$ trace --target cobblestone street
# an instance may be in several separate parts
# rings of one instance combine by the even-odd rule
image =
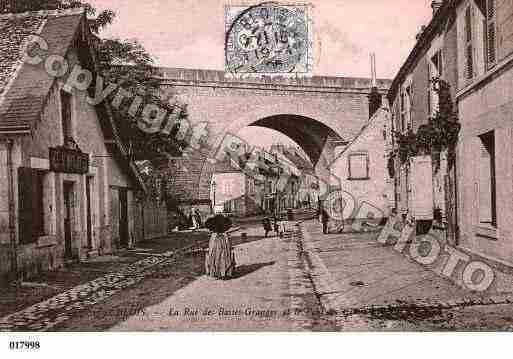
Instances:
[[[299,226],[288,225],[290,230],[283,238],[274,237],[263,238],[261,227],[248,225],[233,234],[237,269],[235,277],[229,281],[215,280],[203,275],[205,242],[157,253],[147,250],[146,257],[117,270],[80,285],[0,319],[1,329],[11,331],[73,331],[96,330],[127,331],[291,331],[430,330],[462,329],[476,330],[499,329],[510,330],[513,322],[513,308],[509,295],[488,297],[473,294],[428,270],[398,253],[375,242],[379,232],[322,235],[317,222],[305,222]]]

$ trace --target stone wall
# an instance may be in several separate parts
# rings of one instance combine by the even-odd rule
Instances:
[[[510,122],[513,115],[513,105],[511,101],[510,90],[513,79],[513,71],[509,70],[500,75],[491,82],[460,100],[459,107],[460,119],[462,126],[458,148],[457,162],[458,174],[458,205],[461,244],[469,249],[513,264],[513,192],[512,180],[513,176],[513,127]],[[492,230],[483,230],[479,221],[479,163],[481,156],[481,146],[479,136],[493,130],[495,135],[496,200],[497,227]]]
[[[144,237],[140,237],[142,241],[147,241],[152,239],[166,236],[169,232],[170,228],[169,219],[167,208],[165,202],[159,202],[152,200],[148,200],[143,203],[144,219]]]

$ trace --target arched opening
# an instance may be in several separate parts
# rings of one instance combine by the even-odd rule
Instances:
[[[314,167],[318,167],[322,159],[326,166],[330,161],[335,147],[343,145],[347,143],[341,136],[332,129],[321,122],[308,117],[288,114],[281,115],[275,115],[260,119],[250,124],[251,127],[265,127],[279,132],[287,136],[301,147],[304,152],[306,153]]]

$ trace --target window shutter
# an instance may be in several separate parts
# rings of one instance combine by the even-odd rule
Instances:
[[[472,39],[472,19],[471,6],[467,7],[465,15],[465,27],[466,41],[467,43],[471,41]]]
[[[487,58],[488,67],[492,67],[496,61],[496,27],[495,14],[496,16],[495,1],[493,0],[487,0],[487,18],[486,25],[487,23],[486,34]]]
[[[32,191],[31,203],[32,211],[32,236],[35,237],[44,236],[44,208],[43,185],[43,181],[44,171],[32,169],[32,181],[31,185]]]
[[[511,0],[506,1],[499,1],[501,2],[494,1],[495,19],[496,27],[495,25],[496,45],[496,57],[499,61],[510,55],[513,51],[513,1]]]
[[[71,123],[71,118],[72,114],[71,107],[71,95],[62,89],[61,94],[61,114],[62,128],[64,140],[65,144],[68,139],[72,138]]]
[[[443,66],[444,68],[443,59],[443,54],[442,50],[439,50],[437,53],[437,58],[438,74],[441,78],[444,74],[444,71]]]
[[[432,68],[432,64],[428,61],[428,87],[427,106],[428,104],[428,114],[431,118],[433,111],[432,106],[433,86],[432,82],[433,75],[432,77],[433,72]]]
[[[466,72],[465,75],[468,80],[473,78],[473,57],[472,34],[472,11],[470,6],[466,8],[465,19],[465,35],[466,39],[465,54],[465,60],[466,64],[465,69]]]
[[[33,226],[33,211],[31,198],[32,196],[33,172],[31,168],[20,167],[18,170],[18,192],[19,220],[18,218],[19,227],[20,243],[24,244],[31,243],[33,240],[32,232]]]

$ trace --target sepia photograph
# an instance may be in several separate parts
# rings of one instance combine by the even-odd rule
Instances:
[[[335,0],[275,1],[195,0],[0,0],[0,334],[8,354],[37,351],[44,347],[44,331],[64,338],[72,333],[242,333],[338,333],[341,341],[352,333],[381,334],[440,333],[512,332],[513,320],[513,0]]]

